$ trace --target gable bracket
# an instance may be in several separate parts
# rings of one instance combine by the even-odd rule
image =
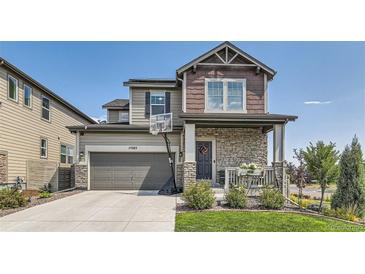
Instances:
[[[228,63],[222,58],[221,59],[221,55],[220,57],[219,55],[216,51],[215,55],[221,60],[223,64],[224,64]]]
[[[238,53],[236,53],[228,62],[229,65],[238,55]]]

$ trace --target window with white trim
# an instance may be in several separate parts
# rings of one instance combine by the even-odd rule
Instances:
[[[24,105],[30,108],[32,107],[32,88],[29,86],[25,84],[24,85]]]
[[[129,120],[129,113],[124,111],[119,111],[119,117],[118,121],[121,122],[128,122]]]
[[[44,138],[43,137],[40,141],[40,157],[43,158],[47,158],[48,156],[48,140]]]
[[[74,162],[74,151],[72,146],[61,144],[60,153],[60,162],[62,163],[69,164],[73,164]]]
[[[50,121],[50,100],[46,97],[42,97],[42,118],[48,121]]]
[[[205,112],[246,112],[246,79],[221,79],[205,78]]]
[[[18,80],[12,76],[10,75],[8,75],[8,98],[13,101],[18,102]]]
[[[151,114],[152,115],[162,114],[165,113],[165,92],[151,92],[150,96],[150,100]]]

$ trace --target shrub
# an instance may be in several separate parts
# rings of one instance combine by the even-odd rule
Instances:
[[[324,208],[322,212],[323,214],[327,216],[334,217],[350,221],[358,221],[359,219],[354,212],[356,211],[354,210],[353,210],[342,208],[338,208],[334,209]]]
[[[214,193],[211,188],[211,185],[209,181],[202,181],[198,182],[193,182],[189,183],[184,192],[182,195],[182,199],[186,202],[188,207],[195,209],[200,209],[198,210],[207,209],[213,207],[213,206],[215,202],[215,197]]]
[[[283,196],[278,190],[270,188],[267,188],[263,190],[261,195],[260,197],[260,201],[263,207],[270,209],[280,209],[284,207],[285,199]]]
[[[247,196],[245,187],[241,186],[237,186],[239,187],[231,187],[228,193],[226,193],[225,198],[230,208],[242,208],[246,207],[247,201]]]
[[[7,189],[4,189],[0,190],[0,209],[13,208],[21,207],[26,205],[26,200],[19,191],[15,190]]]
[[[42,198],[40,199],[44,198],[48,198],[52,196],[53,195],[49,192],[47,191],[43,191],[39,193],[39,198]]]

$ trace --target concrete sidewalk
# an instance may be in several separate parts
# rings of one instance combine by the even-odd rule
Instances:
[[[37,206],[0,218],[0,231],[23,231],[28,232],[41,231],[45,232],[52,231],[58,232],[85,231],[89,232],[98,231],[112,232],[129,231],[138,231],[145,232],[154,231],[158,232],[167,231],[174,231],[176,207],[176,197],[172,196],[163,196],[151,191],[88,191],[38,206]]]

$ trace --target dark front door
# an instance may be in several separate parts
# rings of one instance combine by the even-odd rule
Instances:
[[[197,171],[196,178],[199,179],[207,179],[211,180],[212,178],[212,142],[208,141],[197,141],[196,144],[196,153]]]

